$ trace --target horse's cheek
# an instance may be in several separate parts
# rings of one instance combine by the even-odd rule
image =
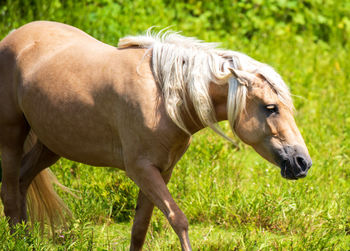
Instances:
[[[257,143],[261,141],[262,135],[262,130],[259,130],[261,124],[258,119],[254,118],[255,117],[251,117],[249,118],[242,118],[237,124],[236,129],[236,133],[243,142],[249,145],[252,145]]]

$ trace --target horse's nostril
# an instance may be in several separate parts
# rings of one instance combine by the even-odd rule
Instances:
[[[307,162],[303,157],[299,156],[298,155],[295,159],[296,163],[303,172],[307,171],[308,167],[309,166]]]

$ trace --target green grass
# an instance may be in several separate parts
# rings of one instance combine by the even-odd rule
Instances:
[[[153,0],[146,4],[142,1],[112,3],[111,1],[84,1],[80,4],[75,4],[71,1],[52,1],[49,5],[44,1],[15,1],[0,6],[0,36],[3,37],[12,29],[33,19],[47,19],[67,22],[83,29],[99,39],[112,44],[117,44],[118,38],[127,34],[136,34],[153,25],[164,27],[172,25],[174,30],[183,30],[184,35],[198,37],[207,41],[220,41],[223,47],[244,52],[257,59],[272,65],[280,73],[291,88],[296,109],[295,118],[309,149],[314,164],[305,180],[287,181],[280,176],[278,169],[265,161],[250,148],[240,143],[242,149],[238,150],[209,130],[204,130],[196,134],[190,148],[175,168],[169,189],[190,222],[190,236],[194,250],[350,250],[350,71],[349,18],[343,14],[350,10],[349,4],[328,1],[329,8],[322,8],[322,1],[304,1],[305,6],[283,6],[284,1],[274,1],[263,10],[253,6],[266,1],[240,1],[245,6],[231,8],[226,0],[221,9],[216,5],[189,1],[189,3]],[[10,235],[4,216],[0,218],[0,250],[128,250],[131,226],[138,189],[122,172],[109,168],[96,168],[62,159],[51,168],[63,184],[77,191],[80,201],[60,191],[75,216],[68,230],[60,232],[54,242],[51,237],[41,237],[38,226],[26,236],[21,226],[15,235]],[[179,241],[160,211],[155,209],[144,250],[180,250]],[[272,14],[283,7],[292,16],[292,21],[282,19]],[[300,12],[304,17],[305,26],[298,24]],[[247,16],[238,11],[251,9]],[[221,123],[228,133],[227,123]],[[315,5],[310,10],[307,4]],[[259,27],[260,22],[268,27]],[[237,23],[241,19],[241,28]]]

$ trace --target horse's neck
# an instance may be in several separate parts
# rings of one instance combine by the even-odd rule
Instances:
[[[211,82],[209,89],[209,94],[211,98],[215,112],[217,122],[227,120],[227,103],[228,85],[218,85]],[[184,109],[181,112],[184,123],[189,132],[193,134],[200,130],[206,126],[203,126],[199,119],[191,101],[187,98],[186,102],[188,105],[188,110]]]
[[[217,122],[221,121],[226,120],[228,119],[227,112],[227,102],[228,88],[228,84],[220,85],[216,85],[218,84],[211,83],[209,89],[209,94],[212,100],[215,111],[216,117]]]

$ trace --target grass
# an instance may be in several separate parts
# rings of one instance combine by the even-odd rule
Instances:
[[[293,31],[273,34],[259,33],[247,39],[219,26],[211,26],[205,13],[196,15],[197,5],[193,3],[183,10],[180,3],[172,9],[163,1],[153,0],[147,6],[140,1],[135,1],[134,6],[113,4],[108,1],[101,1],[100,5],[87,4],[79,9],[68,0],[63,7],[63,2],[53,0],[50,11],[25,12],[17,16],[22,1],[13,1],[12,5],[0,5],[0,11],[6,8],[12,10],[8,16],[1,16],[5,22],[0,25],[1,37],[5,36],[9,30],[31,20],[41,18],[67,22],[82,28],[99,39],[115,45],[119,37],[140,32],[157,23],[162,27],[173,25],[175,30],[183,30],[185,35],[196,36],[207,41],[220,41],[223,47],[244,52],[253,57],[274,66],[289,85],[294,96],[296,121],[309,149],[314,165],[305,179],[294,181],[283,180],[278,169],[265,161],[250,148],[240,143],[242,149],[238,150],[209,130],[204,130],[196,134],[188,151],[175,168],[169,188],[174,197],[190,221],[190,236],[194,250],[350,250],[350,244],[350,79],[350,44],[339,37],[348,37],[348,31],[335,25],[328,35],[343,34],[327,41],[318,40],[306,33],[297,33]],[[128,250],[131,226],[138,189],[122,172],[109,168],[96,168],[62,159],[51,168],[62,183],[78,192],[80,200],[60,192],[75,216],[68,230],[60,232],[54,241],[46,235],[42,237],[37,226],[26,236],[25,226],[19,226],[16,234],[10,235],[5,218],[0,216],[0,250]],[[159,210],[155,210],[145,245],[145,250],[180,250],[178,239]],[[131,13],[133,8],[137,8],[134,22]],[[335,20],[346,20],[335,13]],[[228,124],[222,123],[223,128],[228,132]],[[84,19],[83,12],[88,13],[88,17]],[[159,10],[154,8],[159,2]]]

